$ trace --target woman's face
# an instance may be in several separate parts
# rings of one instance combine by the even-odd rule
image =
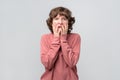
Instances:
[[[58,14],[55,18],[53,18],[52,26],[55,27],[61,28],[61,26],[68,26],[68,19],[64,16]]]

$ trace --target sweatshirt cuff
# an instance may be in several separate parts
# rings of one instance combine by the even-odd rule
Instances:
[[[63,34],[65,35],[62,35],[60,41],[61,39],[61,43],[66,43],[67,41],[67,34]]]
[[[59,44],[60,42],[60,38],[58,37],[54,37],[52,43],[53,44]]]
[[[65,35],[61,35],[61,40],[66,40],[67,38],[67,34],[63,34]]]

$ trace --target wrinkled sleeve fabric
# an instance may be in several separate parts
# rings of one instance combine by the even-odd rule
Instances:
[[[67,35],[63,35],[61,38],[61,44],[63,55],[64,61],[65,59],[66,64],[68,64],[68,66],[72,68],[73,67],[77,64],[79,58],[80,52],[80,48],[81,40],[80,35],[76,34],[78,35],[74,35],[73,38],[74,39],[71,46],[69,44],[66,38],[67,38]]]
[[[59,51],[60,46],[60,42],[59,37],[54,37],[52,41],[49,43],[48,42],[49,38],[47,38],[44,34],[41,38],[41,43],[40,41],[41,48],[40,46],[41,60],[42,64],[44,65],[46,69],[50,70],[53,66],[57,58],[58,54],[57,52]]]

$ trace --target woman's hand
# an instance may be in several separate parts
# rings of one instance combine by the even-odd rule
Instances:
[[[59,37],[61,35],[67,34],[68,30],[68,24],[64,25],[61,25],[61,27],[55,26],[53,26],[53,30],[54,36]]]
[[[68,24],[64,25],[61,27],[61,35],[67,34],[68,30]]]
[[[53,33],[55,37],[59,37],[61,32],[61,28],[57,27],[58,26],[53,26]]]

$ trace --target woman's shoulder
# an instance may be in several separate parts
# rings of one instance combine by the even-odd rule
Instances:
[[[72,36],[74,38],[75,37],[79,37],[80,39],[80,34],[76,33],[71,33],[69,34],[71,38]]]
[[[52,35],[52,33],[47,33],[45,34],[44,34],[40,37],[43,38],[50,38]]]

